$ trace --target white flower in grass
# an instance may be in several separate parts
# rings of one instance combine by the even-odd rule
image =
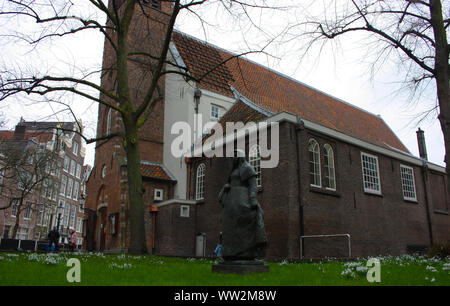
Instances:
[[[288,263],[288,261],[286,260],[284,260],[279,263],[280,267],[282,265],[287,265]]]
[[[434,277],[431,281],[431,282],[435,282],[435,278]]]
[[[51,265],[55,265],[57,264],[57,260],[53,257],[46,257],[45,262],[47,264]]]
[[[450,263],[445,263],[444,265],[443,263],[443,268],[441,268],[445,271],[449,271],[450,269]]]
[[[129,269],[132,268],[132,264],[130,263],[116,264],[118,263],[112,263],[108,266],[111,268],[125,269]]]
[[[432,272],[439,272],[432,266],[428,265],[426,268],[426,270],[428,270]]]

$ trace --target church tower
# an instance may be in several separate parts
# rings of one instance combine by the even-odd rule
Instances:
[[[87,219],[86,228],[86,243],[85,247],[89,250],[127,250],[129,238],[128,217],[129,210],[125,152],[122,145],[123,140],[120,135],[124,130],[121,114],[107,105],[99,103],[97,129],[97,137],[101,137],[115,134],[119,135],[106,141],[101,140],[96,143],[95,156],[95,164],[87,185],[88,194],[86,215]],[[148,56],[142,55],[143,53],[158,57],[161,52],[172,10],[172,2],[149,0],[144,0],[136,4],[127,39],[129,56],[127,60],[128,68],[128,83],[130,90],[130,96],[134,107],[140,104],[145,96],[152,78],[152,70],[155,60]],[[162,100],[156,103],[145,124],[140,128],[139,143],[141,158],[145,165],[158,165],[162,163],[163,156],[164,118],[164,103],[165,81],[164,76],[159,78],[156,94],[162,96]],[[111,27],[106,30],[111,41],[105,37],[101,79],[101,86],[114,94],[117,88],[117,58],[115,49],[118,46],[116,28]],[[109,9],[115,9],[119,15],[123,13],[127,0],[109,0]],[[99,98],[119,108],[118,104],[102,92]],[[152,193],[153,187],[145,187],[144,195]],[[108,18],[107,25],[113,25],[112,21]],[[141,165],[141,171],[146,167]],[[169,196],[170,190],[165,193]]]

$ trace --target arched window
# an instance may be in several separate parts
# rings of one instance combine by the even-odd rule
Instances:
[[[110,107],[107,115],[106,131],[106,135],[109,135],[111,132],[111,126],[112,114],[112,110]]]
[[[206,167],[204,163],[203,163],[198,166],[196,174],[196,200],[200,200],[204,199],[204,187],[205,169]]]
[[[258,188],[259,187],[261,186],[261,172],[260,163],[261,159],[260,154],[260,149],[259,145],[255,145],[250,148],[249,153],[249,163],[254,169],[257,175],[256,180]]]
[[[336,190],[335,169],[334,159],[334,155],[332,147],[328,144],[325,144],[324,147],[325,153],[324,151],[325,169],[326,173],[325,174],[326,188],[329,189]]]
[[[320,153],[319,146],[316,140],[312,139],[309,142],[308,150],[309,152],[310,177],[310,185],[313,186],[317,187],[321,187],[321,181],[320,160]]]

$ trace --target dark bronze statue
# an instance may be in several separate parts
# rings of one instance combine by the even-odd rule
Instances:
[[[245,159],[245,153],[239,149],[235,154],[232,170],[227,182],[223,187],[219,195],[219,201],[222,206],[221,216],[223,249],[222,256],[225,261],[253,261],[258,257],[263,256],[267,241],[263,218],[263,212],[256,198],[257,192],[256,173],[253,168]]]

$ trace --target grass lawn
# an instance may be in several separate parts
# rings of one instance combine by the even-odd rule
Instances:
[[[270,272],[266,273],[249,275],[225,274],[211,273],[211,265],[216,262],[212,260],[172,258],[149,255],[143,256],[133,256],[125,254],[117,255],[106,255],[98,253],[60,253],[56,254],[34,253],[0,253],[0,285],[5,286],[26,285],[40,285],[76,285],[125,286],[129,285],[184,286],[311,286],[331,285],[338,286],[383,285],[398,286],[423,285],[430,286],[439,285],[450,286],[450,258],[443,260],[436,258],[405,256],[399,257],[377,257],[380,261],[381,283],[369,283],[366,278],[366,259],[349,262],[325,261],[318,263],[267,262],[270,267]],[[70,268],[66,265],[69,258],[76,258],[80,260],[81,274],[81,283],[68,283],[66,275]]]

